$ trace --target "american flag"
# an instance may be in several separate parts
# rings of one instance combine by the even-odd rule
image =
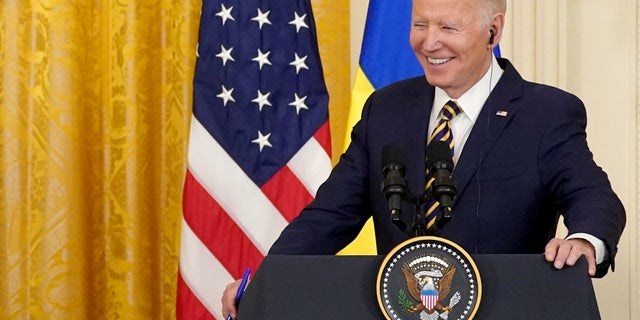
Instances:
[[[194,101],[188,152],[188,164],[183,197],[183,212],[177,306],[177,319],[222,319],[220,298],[226,285],[242,276],[247,267],[255,271],[282,230],[313,198],[319,186],[331,171],[328,114],[328,98],[319,57],[310,0],[278,1],[238,0],[203,0],[194,84]]]

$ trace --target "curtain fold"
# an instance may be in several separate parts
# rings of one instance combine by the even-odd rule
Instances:
[[[192,94],[192,82],[201,2],[194,0],[74,0],[0,0],[0,175],[0,319],[175,319],[175,302],[182,194]],[[329,90],[332,94],[332,119],[339,123],[347,110],[349,75],[348,34],[348,4],[312,1],[319,18],[320,44]],[[334,141],[343,141],[344,127],[333,126]]]
[[[3,177],[0,206],[3,231],[0,235],[0,318],[70,319],[103,318],[173,318],[176,264],[186,139],[191,101],[191,87],[200,1],[3,1],[0,16],[2,27],[0,34],[1,96],[0,163]]]

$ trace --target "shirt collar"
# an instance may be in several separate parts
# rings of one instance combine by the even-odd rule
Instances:
[[[458,99],[452,99],[440,88],[436,87],[434,96],[433,107],[431,111],[432,119],[435,117],[438,118],[443,105],[450,100],[456,100],[463,111],[463,115],[470,119],[474,124],[480,112],[490,93],[496,85],[504,72],[498,63],[496,57],[492,55],[492,63],[489,69],[481,79]]]

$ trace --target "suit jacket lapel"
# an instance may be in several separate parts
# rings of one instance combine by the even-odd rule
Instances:
[[[412,163],[414,168],[411,172],[407,172],[407,177],[417,177],[409,180],[410,185],[410,190],[419,195],[424,188],[426,181],[425,171],[426,167],[425,159],[426,155],[426,149],[429,121],[429,117],[434,99],[435,89],[427,83],[423,75],[421,80],[418,84],[417,94],[411,98],[407,105],[405,116],[406,129],[405,144],[407,148],[408,163]]]
[[[469,183],[493,145],[498,138],[505,127],[516,114],[518,110],[517,105],[512,101],[520,97],[522,93],[523,80],[512,65],[506,59],[500,59],[501,65],[505,64],[503,67],[505,71],[483,107],[466,142],[460,158],[454,172],[454,177],[458,186],[458,196],[462,195]]]

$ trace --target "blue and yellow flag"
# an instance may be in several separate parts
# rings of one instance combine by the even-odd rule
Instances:
[[[364,102],[373,91],[383,86],[399,80],[423,74],[422,69],[415,56],[410,46],[409,39],[409,34],[411,23],[411,1],[395,1],[371,0],[369,4],[359,62],[354,81],[351,100],[351,107],[347,124],[347,128],[353,127],[360,117]],[[345,146],[349,146],[350,136],[346,134]]]

